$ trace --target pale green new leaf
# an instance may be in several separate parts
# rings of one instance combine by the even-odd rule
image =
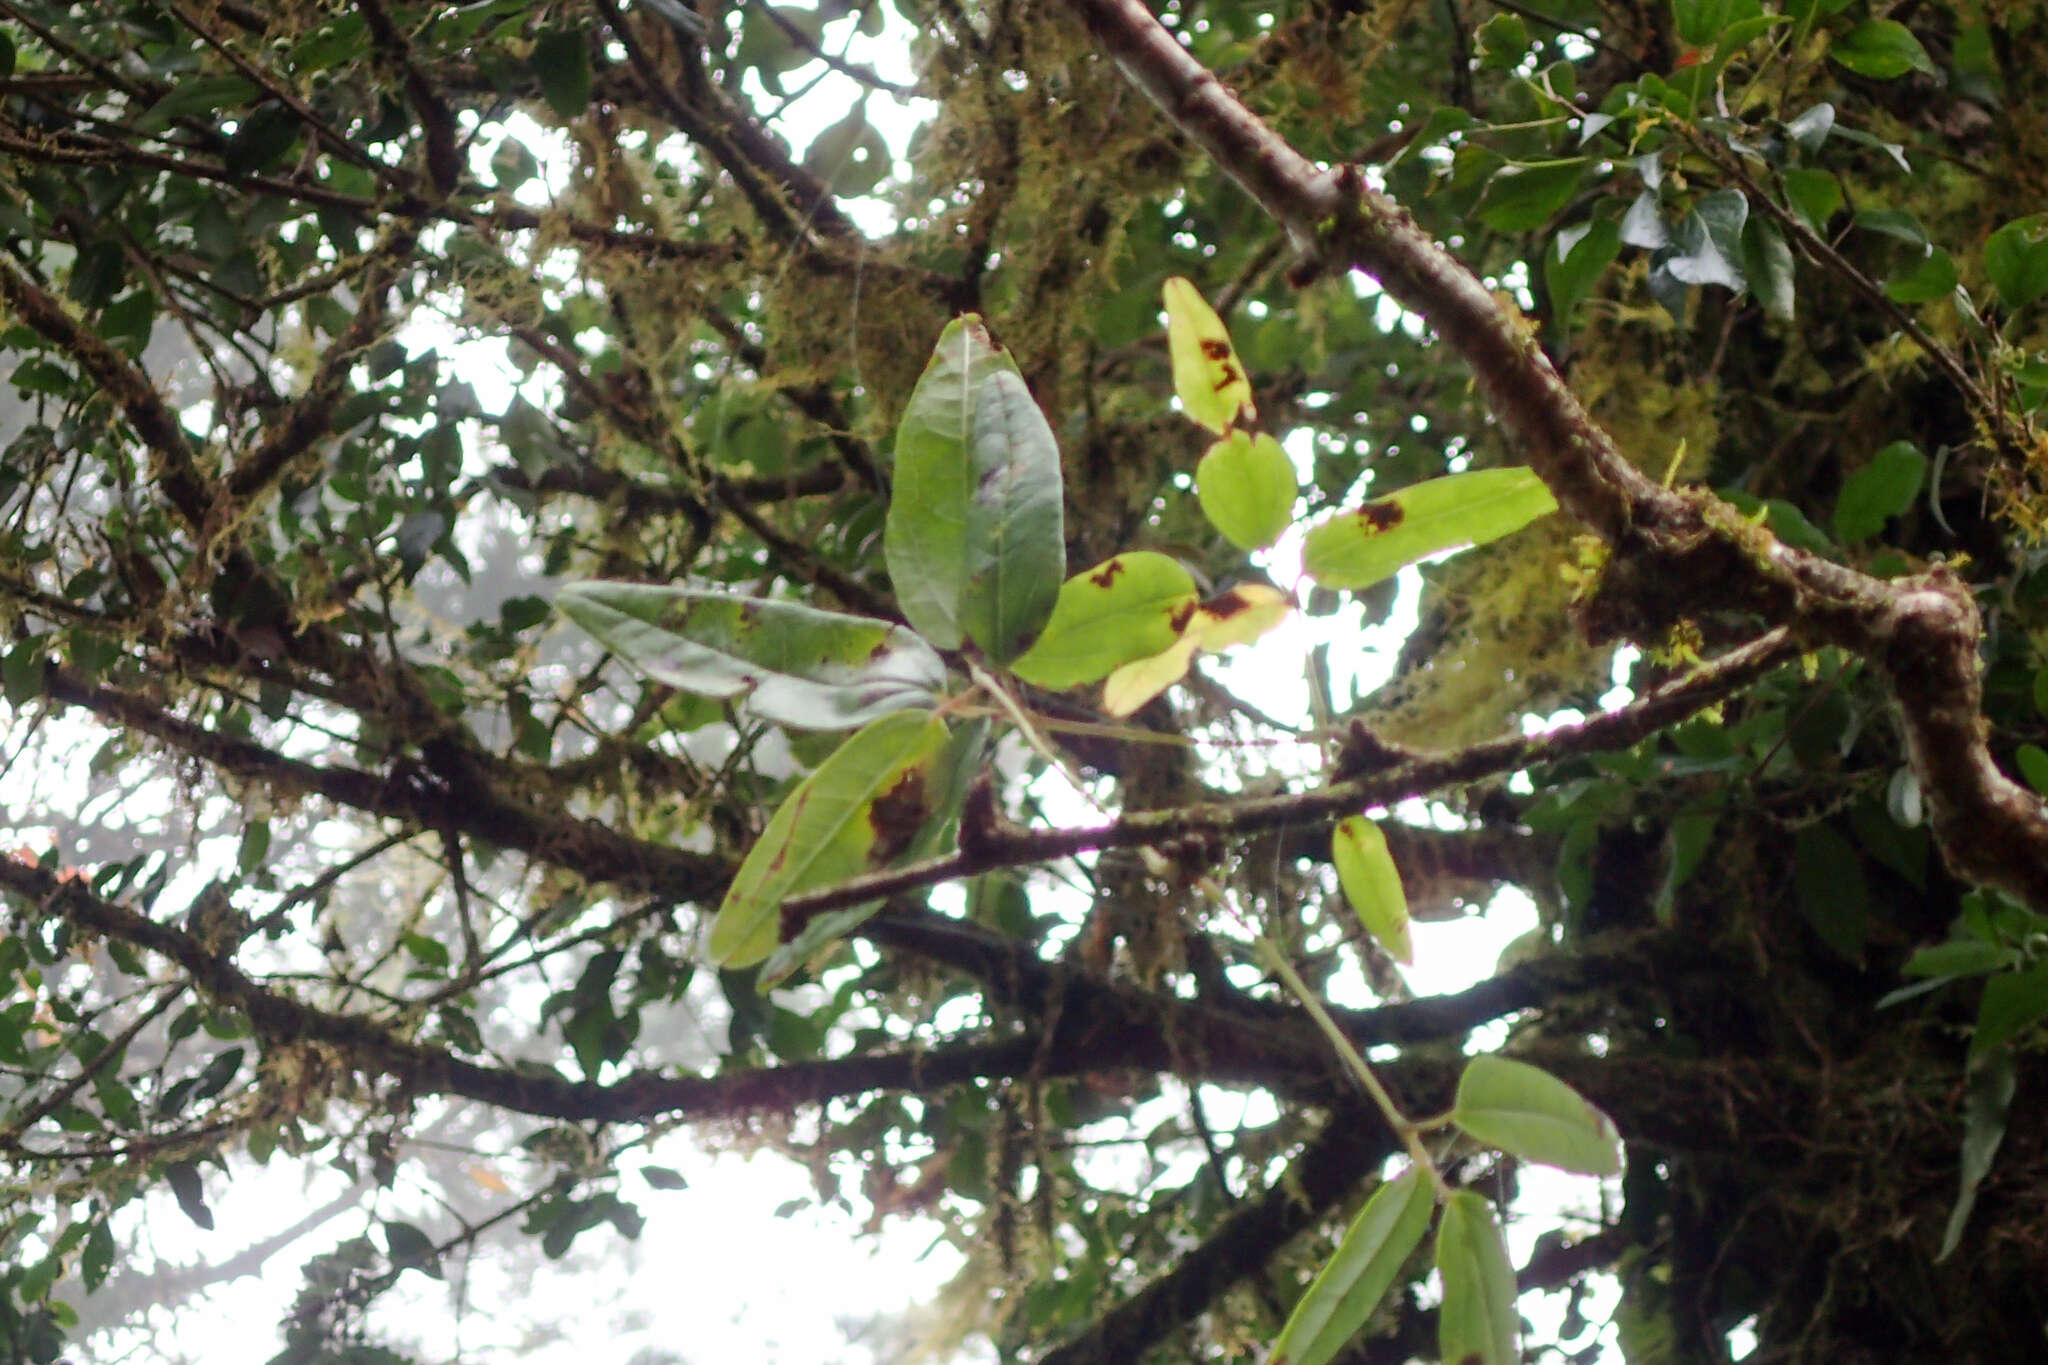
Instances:
[[[1416,484],[1330,518],[1308,532],[1303,545],[1303,568],[1324,587],[1357,590],[1382,580],[1404,566],[1438,552],[1494,541],[1556,510],[1556,502],[1543,482],[1529,468],[1515,467],[1454,474]]]
[[[1176,276],[1165,280],[1162,293],[1168,320],[1168,339],[1175,390],[1187,417],[1221,436],[1237,425],[1257,419],[1250,383],[1235,353],[1225,325],[1189,280]]]
[[[1209,449],[1196,468],[1196,490],[1203,510],[1209,521],[1238,548],[1250,551],[1270,546],[1290,524],[1299,489],[1293,463],[1271,435],[1233,430]]]
[[[909,630],[881,621],[826,612],[797,604],[658,585],[590,582],[565,586],[554,599],[557,610],[647,676],[685,691],[721,699],[739,697],[756,716],[782,725],[818,729],[850,728],[891,712],[931,705],[946,683],[946,665],[929,645]]]
[[[885,529],[885,557],[900,605],[910,623],[933,644],[949,650],[970,639],[998,662],[1009,662],[1029,645],[1052,610],[1065,569],[1061,475],[1057,444],[1012,358],[992,342],[979,316],[966,315],[948,324],[907,404],[896,438],[893,491]]]
[[[1449,1365],[1519,1365],[1516,1277],[1490,1204],[1483,1197],[1466,1189],[1452,1193],[1446,1205],[1437,1236],[1437,1264],[1444,1290],[1439,1315],[1440,1358]]]
[[[1361,816],[1352,816],[1340,822],[1332,833],[1332,857],[1342,890],[1364,926],[1397,961],[1407,964],[1414,960],[1404,886],[1379,826]]]
[[[1592,1175],[1617,1175],[1621,1168],[1620,1138],[1610,1118],[1569,1086],[1535,1066],[1489,1053],[1470,1059],[1460,1080],[1452,1120],[1470,1136],[1518,1157]]]
[[[931,713],[900,712],[880,718],[849,738],[783,802],[737,872],[712,925],[709,947],[713,961],[726,968],[746,967],[767,958],[780,940],[780,903],[796,893],[830,886],[891,863],[910,847],[933,813],[938,762],[947,745],[948,731],[942,719]]]
[[[1267,1365],[1323,1365],[1337,1354],[1369,1320],[1427,1230],[1433,1205],[1432,1191],[1417,1167],[1410,1166],[1400,1177],[1381,1186],[1359,1212],[1333,1255],[1296,1305],[1274,1347]]]
[[[1174,644],[1200,598],[1193,578],[1178,561],[1157,552],[1136,551],[1120,554],[1069,580],[1061,588],[1049,622],[1030,650],[1010,665],[1018,676],[1038,686],[1059,689],[1100,680],[1125,663],[1161,653]]]

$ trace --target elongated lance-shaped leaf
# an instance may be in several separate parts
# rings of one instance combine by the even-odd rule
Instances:
[[[741,697],[751,712],[777,724],[814,729],[850,728],[890,712],[930,706],[945,685],[947,668],[936,652],[913,632],[887,622],[826,612],[797,604],[658,585],[593,582],[567,585],[554,600],[559,611],[648,677],[684,690],[717,698]]]
[[[985,757],[991,723],[986,717],[972,719],[955,731],[928,772],[928,813],[921,828],[894,861],[911,862],[952,849],[966,792]],[[807,963],[827,955],[827,950],[882,908],[885,902],[877,900],[811,917],[793,937],[779,942],[762,965],[755,984],[762,991],[774,987]]]
[[[1937,1263],[1947,1260],[1960,1243],[1977,1196],[1978,1187],[1988,1174],[2005,1134],[2009,1109],[2016,1087],[2016,1070],[2011,1048],[2000,1048],[1990,1057],[1970,1068],[1964,1104],[1964,1130],[1961,1153],[1959,1189],[1936,1258]]]
[[[1322,1365],[1336,1355],[1366,1324],[1427,1231],[1433,1204],[1432,1191],[1418,1168],[1412,1166],[1398,1178],[1381,1186],[1361,1209],[1329,1261],[1297,1303],[1273,1349],[1267,1365]]]
[[[1272,435],[1232,430],[1208,449],[1196,469],[1196,491],[1206,518],[1234,545],[1248,551],[1270,546],[1291,523],[1299,487],[1293,463]]]
[[[1402,880],[1379,827],[1360,815],[1343,819],[1333,831],[1332,856],[1342,890],[1363,925],[1397,961],[1408,964],[1414,961],[1408,909]]]
[[[1222,436],[1236,425],[1257,420],[1251,386],[1233,348],[1225,325],[1191,282],[1178,276],[1165,280],[1163,297],[1168,319],[1168,339],[1175,389],[1187,417]]]
[[[1469,1135],[1518,1157],[1592,1175],[1617,1175],[1621,1168],[1620,1137],[1608,1116],[1562,1081],[1527,1063],[1484,1053],[1468,1062],[1460,1080],[1452,1120]]]
[[[1156,655],[1172,646],[1198,603],[1200,594],[1191,575],[1178,561],[1157,552],[1137,551],[1118,555],[1070,579],[1061,588],[1050,620],[1032,648],[1010,666],[1019,677],[1041,687],[1059,689],[1099,680],[1127,662]]]
[[[936,770],[949,736],[944,721],[930,713],[900,712],[880,718],[850,737],[784,801],[738,871],[712,925],[709,948],[713,960],[722,967],[745,967],[766,959],[779,941],[781,901],[798,892],[828,886],[891,863],[909,848],[931,816]]]
[[[1372,585],[1410,563],[1442,551],[1486,543],[1509,534],[1556,510],[1554,497],[1536,475],[1528,468],[1503,468],[1450,475],[1420,483],[1336,515],[1311,529],[1303,540],[1303,569],[1324,587],[1355,590]]]
[[[1055,440],[1009,354],[993,345],[979,317],[967,315],[948,325],[909,400],[896,436],[894,486],[885,529],[885,557],[904,616],[933,644],[949,650],[970,639],[998,662],[1009,662],[1029,646],[1052,611],[1065,571],[1061,470]]]
[[[1437,1264],[1444,1290],[1439,1315],[1440,1358],[1448,1365],[1519,1365],[1516,1277],[1490,1203],[1472,1191],[1457,1191],[1448,1198],[1437,1235]]]

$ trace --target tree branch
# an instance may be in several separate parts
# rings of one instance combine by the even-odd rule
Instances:
[[[959,851],[789,898],[782,904],[785,934],[817,914],[1003,867],[1035,864],[1104,849],[1168,845],[1185,838],[1233,838],[1265,830],[1294,828],[1382,806],[1444,787],[1585,753],[1624,748],[1752,683],[1794,653],[1788,634],[1780,629],[1727,653],[1622,708],[1534,736],[1508,736],[1446,753],[1404,756],[1379,771],[1273,797],[1137,812],[1098,825],[1038,830],[997,819],[977,827],[972,810],[963,819]]]
[[[1751,613],[1797,632],[1803,643],[1840,645],[1881,667],[1902,708],[1909,757],[1929,806],[1931,826],[1952,870],[2048,911],[2048,812],[2030,791],[2000,774],[1984,737],[1976,662],[1980,620],[1968,588],[1943,567],[1913,578],[1881,581],[1786,545],[1709,494],[1667,490],[1634,467],[1592,420],[1546,357],[1527,321],[1424,232],[1402,206],[1365,184],[1356,166],[1325,171],[1300,155],[1187,52],[1138,0],[1067,0],[1106,55],[1288,231],[1314,270],[1333,264],[1364,270],[1397,302],[1419,313],[1466,360],[1491,410],[1565,508],[1601,535],[1613,552],[1597,590],[1580,615],[1589,637],[1657,641],[1678,622],[1722,609]]]

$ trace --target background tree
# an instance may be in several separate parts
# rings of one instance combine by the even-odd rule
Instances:
[[[2036,1023],[2048,1010],[2048,824],[2040,554],[2048,239],[2043,14],[2029,4],[1238,3],[836,4],[0,0],[0,338],[8,363],[0,517],[7,745],[0,1063],[4,1352],[46,1362],[137,1302],[204,1290],[208,1272],[137,1282],[140,1209],[171,1201],[205,1227],[209,1190],[258,1166],[337,1163],[357,1187],[279,1222],[329,1237],[284,1332],[289,1361],[409,1359],[407,1324],[379,1311],[402,1275],[529,1243],[557,1258],[639,1230],[637,1154],[670,1130],[800,1152],[823,1200],[935,1222],[965,1257],[942,1335],[1042,1362],[1225,1359],[1273,1338],[1355,1206],[1419,1150],[1446,1183],[1445,1237],[1519,1186],[1515,1140],[1391,1127],[1309,1016],[1320,994],[1406,1116],[1446,1113],[1478,1028],[1612,1115],[1628,1165],[1596,1226],[1562,1223],[1516,1269],[1525,1290],[1619,1281],[1618,1348],[1631,1361],[1720,1361],[1740,1324],[1766,1360],[2027,1359],[2039,1353],[2048,1273]],[[932,631],[929,598],[995,593],[1015,621],[938,642],[929,688],[975,781],[955,804],[919,749],[914,822],[863,787],[853,868],[930,852],[853,886],[754,879],[759,955],[707,933],[774,809],[842,740],[757,687],[679,689],[656,636],[612,656],[549,609],[563,583],[601,579],[804,605]],[[949,320],[971,312],[1015,360],[996,392],[1002,430],[1057,443],[1060,505],[1066,574],[1149,551],[1201,590],[1173,593],[1168,643],[1312,569],[1306,657],[1262,644],[1267,682],[1241,696],[1204,662],[1156,700],[1094,688],[1139,634],[1062,673],[1031,657],[1061,568],[995,556],[1010,586],[904,568],[898,519],[947,512],[943,495],[899,498],[918,383]],[[1359,653],[1396,593],[1342,567],[1423,502],[1382,499],[1447,474],[1528,466],[1563,514],[1420,571],[1419,622],[1381,683]],[[1417,917],[1477,914],[1507,885],[1539,905],[1543,928],[1477,987],[1420,999],[1336,892],[1330,826],[1401,808],[1338,845],[1364,886],[1378,828]],[[1254,564],[1245,494],[1193,488],[1208,437],[1187,419],[1281,437],[1301,475],[1292,534]],[[1160,290],[1174,276],[1214,303],[1251,385],[1250,408],[1177,414]],[[1407,1258],[1344,1360],[1397,1360],[1438,1349],[1426,1258]],[[526,1154],[519,1175],[430,1208],[393,1191],[451,1151]],[[864,95],[796,152],[783,110],[827,70]],[[915,28],[908,85],[844,56],[851,33]],[[1273,1123],[1220,1131],[1202,1107],[1216,1086],[1272,1096]],[[918,124],[900,161],[866,112],[899,99]],[[765,650],[799,673],[818,662],[771,629]],[[1571,708],[1593,718],[1525,739],[1526,721]]]

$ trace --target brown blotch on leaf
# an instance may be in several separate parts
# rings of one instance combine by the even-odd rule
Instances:
[[[1110,588],[1118,576],[1124,572],[1126,567],[1121,558],[1113,558],[1088,575],[1090,583],[1104,589]]]
[[[1396,503],[1391,501],[1367,502],[1359,508],[1356,515],[1368,533],[1376,534],[1385,532],[1400,524],[1405,515],[1404,510]]]
[[[1200,339],[1199,346],[1204,357],[1212,361],[1227,361],[1231,354],[1231,349],[1228,342],[1212,338]]]
[[[1195,603],[1187,603],[1175,608],[1169,619],[1170,626],[1177,633],[1183,631],[1191,620],[1198,607]]]
[[[1210,615],[1220,620],[1225,620],[1253,606],[1238,588],[1232,588],[1211,598],[1203,607]]]
[[[875,835],[875,843],[870,855],[871,865],[878,867],[895,859],[908,847],[924,824],[929,814],[925,796],[925,780],[922,770],[913,768],[904,772],[888,789],[877,795],[871,804],[868,818]]]
[[[1220,392],[1238,383],[1240,379],[1240,375],[1235,366],[1225,362],[1221,367],[1220,376],[1214,387],[1215,391]]]

